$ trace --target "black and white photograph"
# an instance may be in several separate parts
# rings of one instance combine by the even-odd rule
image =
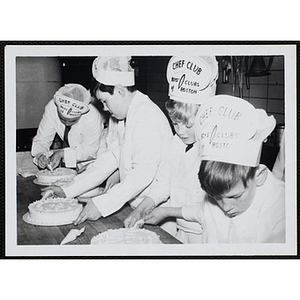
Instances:
[[[115,45],[9,45],[5,47],[5,112],[6,182],[6,257],[187,257],[278,256],[297,255],[296,146],[296,46],[290,43],[267,43],[211,44],[207,43],[153,44],[132,43]]]

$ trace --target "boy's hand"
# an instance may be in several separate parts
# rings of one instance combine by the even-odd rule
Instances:
[[[135,209],[134,211],[130,213],[128,217],[124,220],[124,224],[125,228],[130,228],[134,226],[136,222],[140,220],[142,218],[142,214],[139,210]]]
[[[43,196],[47,190],[52,190],[55,197],[56,196],[62,198],[66,198],[66,196],[62,188],[59,186],[51,185],[53,186],[46,187],[41,189],[42,193],[40,194]]]
[[[50,159],[51,163],[53,169],[56,169],[59,165],[61,160],[64,156],[64,150],[57,150],[59,151],[55,151],[53,155],[52,155]]]
[[[76,220],[74,221],[74,225],[77,225],[87,220],[93,220],[93,221],[97,220],[102,216],[100,212],[95,205],[92,199],[92,198],[79,197],[78,200],[79,202],[86,203],[85,207],[83,209]]]
[[[146,213],[144,217],[145,223],[147,224],[156,225],[169,216],[168,212],[168,208],[164,207],[157,207],[149,213]]]
[[[38,156],[36,160],[36,162],[39,168],[40,167],[42,169],[46,168],[50,161],[49,157],[48,159],[44,154],[42,154]]]

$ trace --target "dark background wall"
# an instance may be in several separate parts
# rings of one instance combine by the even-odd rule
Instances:
[[[16,72],[17,88],[16,92],[17,106],[17,129],[33,128],[37,128],[43,113],[44,107],[52,98],[57,89],[61,86],[67,83],[79,83],[89,89],[91,85],[92,79],[91,66],[95,57],[62,57],[58,58],[52,57],[17,57],[17,64]],[[230,72],[227,83],[223,82],[222,57],[217,57],[219,64],[219,78],[217,82],[217,94],[228,94],[242,97],[250,102],[256,107],[265,109],[269,114],[273,114],[276,119],[277,123],[284,124],[284,59],[282,55],[274,58],[270,71],[270,75],[261,77],[250,77],[250,88],[247,90],[245,76],[242,81],[242,95],[239,94],[238,86],[234,79],[234,71]],[[137,78],[136,85],[138,89],[147,94],[164,111],[164,103],[168,96],[168,86],[166,78],[166,70],[168,61],[170,57],[159,56],[133,57],[137,70]],[[269,57],[264,58],[267,64]]]
[[[234,85],[234,72],[231,70],[228,83],[223,83],[223,69],[225,68],[223,57],[218,57],[219,67],[219,78],[217,88],[217,94],[228,94],[241,97],[246,100],[248,100],[255,108],[262,108],[266,110],[268,114],[272,115],[275,117],[277,124],[285,124],[284,115],[284,56],[274,56],[271,66],[269,70],[270,75],[266,76],[249,77],[249,85],[247,89],[245,74],[253,61],[253,57],[248,57],[248,68],[246,68],[246,62],[243,58],[242,71],[242,75],[241,84],[242,88],[241,95],[238,88],[237,79]],[[262,57],[267,68],[270,59],[269,55]]]

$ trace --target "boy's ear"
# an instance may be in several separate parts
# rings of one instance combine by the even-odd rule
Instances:
[[[263,185],[265,182],[267,178],[268,172],[268,171],[267,167],[263,165],[259,165],[259,166],[256,172],[256,184],[258,187]]]
[[[114,90],[115,88],[115,93],[119,93],[123,98],[125,95],[125,90],[124,86],[123,86],[119,84],[116,84]]]

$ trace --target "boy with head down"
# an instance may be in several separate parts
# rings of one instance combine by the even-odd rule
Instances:
[[[240,98],[224,95],[219,95],[212,98],[200,108],[196,120],[196,136],[199,141],[202,161],[199,173],[199,178],[202,188],[208,195],[203,207],[199,208],[198,219],[203,228],[203,243],[285,243],[285,182],[276,179],[266,166],[259,164],[262,144],[275,127],[275,120],[273,116],[268,116],[264,110],[255,108],[248,102]]]
[[[47,167],[54,169],[58,167],[62,160],[67,167],[75,168],[79,162],[83,162],[96,159],[100,144],[100,138],[103,131],[104,118],[99,112],[91,103],[91,94],[81,85],[72,83],[62,86],[55,94],[52,100],[46,105],[45,110],[36,135],[33,140],[31,153],[34,158],[34,162],[38,167],[43,169]],[[53,151],[49,151],[51,145],[56,133],[63,142],[62,149],[58,149]]]

